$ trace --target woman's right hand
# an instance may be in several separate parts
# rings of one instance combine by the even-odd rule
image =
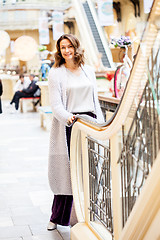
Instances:
[[[68,118],[67,122],[68,124],[72,124],[76,117],[77,116],[73,115],[72,116]]]

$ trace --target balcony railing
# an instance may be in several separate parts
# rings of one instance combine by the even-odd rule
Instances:
[[[45,0],[47,1],[41,0],[8,0],[4,0],[0,2],[0,8],[1,10],[18,9],[33,9],[50,10],[48,9],[55,10],[62,10],[62,11],[66,9],[71,5],[72,1],[70,0]]]

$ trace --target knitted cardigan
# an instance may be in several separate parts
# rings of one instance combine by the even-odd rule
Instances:
[[[50,103],[53,113],[53,117],[51,130],[50,135],[49,157],[48,168],[48,175],[50,187],[55,195],[61,194],[62,195],[72,195],[70,172],[70,164],[68,155],[66,135],[66,127],[68,118],[73,115],[66,110],[66,104],[67,98],[66,93],[67,85],[66,87],[67,81],[67,74],[66,69],[64,65],[60,66],[62,67],[56,68],[52,68],[49,73],[48,79],[49,95]],[[103,122],[104,120],[100,107],[98,99],[96,84],[96,79],[94,71],[90,66],[86,65],[81,66],[86,75],[93,84],[94,86],[94,96],[93,96],[97,118],[97,122]]]

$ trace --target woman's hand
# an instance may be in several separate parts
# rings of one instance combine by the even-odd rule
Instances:
[[[69,117],[67,121],[68,124],[72,124],[76,117],[74,114],[73,116]]]

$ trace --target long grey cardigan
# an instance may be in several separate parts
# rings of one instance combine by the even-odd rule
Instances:
[[[73,114],[66,110],[67,95],[66,94],[67,75],[65,66],[63,65],[58,68],[52,68],[49,73],[48,79],[49,95],[50,103],[52,108],[53,114],[53,118],[50,136],[49,159],[48,168],[48,172],[49,182],[51,189],[55,195],[61,194],[62,195],[70,195],[72,194],[70,174],[70,166],[67,147],[66,132],[67,120]],[[94,96],[93,96],[97,118],[100,123],[104,121],[102,113],[99,104],[96,86],[96,79],[95,74],[92,68],[85,64],[82,68],[88,78],[93,82],[94,88]]]

